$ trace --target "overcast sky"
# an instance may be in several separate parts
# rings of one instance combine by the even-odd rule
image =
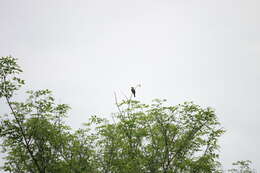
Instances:
[[[114,92],[121,96],[130,94],[130,87],[141,83],[141,88],[137,88],[137,99],[149,103],[155,98],[167,99],[169,104],[173,105],[187,101],[193,101],[198,104],[215,108],[222,125],[227,131],[221,139],[221,160],[225,168],[229,168],[233,161],[249,159],[254,162],[254,167],[260,171],[260,125],[260,91],[260,0],[254,0],[43,0],[0,0],[0,56],[11,55],[19,59],[20,64],[24,70],[23,76],[27,82],[26,89],[43,89],[47,88],[53,90],[58,103],[67,103],[73,108],[67,122],[75,128],[78,128],[93,114],[109,117],[111,112],[116,111],[114,104]]]

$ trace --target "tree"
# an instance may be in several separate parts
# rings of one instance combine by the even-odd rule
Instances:
[[[0,58],[0,98],[5,99],[6,104],[10,112],[0,117],[0,133],[2,150],[6,153],[5,162],[2,169],[7,172],[16,173],[82,173],[86,172],[97,173],[187,173],[197,173],[220,172],[218,158],[218,139],[224,132],[217,119],[215,112],[212,108],[204,108],[191,102],[187,102],[173,106],[166,106],[166,100],[155,99],[151,104],[144,104],[136,100],[131,97],[116,103],[118,110],[112,117],[112,121],[96,116],[92,116],[83,129],[74,130],[65,124],[64,120],[70,107],[65,104],[56,104],[50,90],[27,91],[28,98],[24,101],[15,101],[15,95],[24,84],[24,81],[16,76],[22,72],[15,58],[10,56]]]
[[[70,127],[64,125],[63,118],[65,117],[69,107],[68,105],[62,104],[57,105],[49,90],[29,91],[27,92],[28,98],[23,102],[14,101],[14,93],[24,84],[24,80],[20,79],[15,76],[22,71],[13,57],[9,56],[0,58],[0,98],[4,98],[10,110],[10,113],[1,117],[0,135],[2,139],[2,149],[7,155],[5,158],[6,161],[3,167],[4,171],[18,173],[22,172],[39,173],[53,172],[57,173],[74,172],[81,172],[94,169],[91,161],[89,160],[93,159],[92,155],[91,142],[86,142],[90,138],[85,138],[81,129],[72,134]]]
[[[199,106],[189,102],[175,106],[165,106],[161,100],[156,99],[152,105],[146,105],[134,100],[126,100],[118,105],[118,113],[115,114],[113,123],[94,117],[92,121],[97,123],[98,144],[99,144],[98,153],[101,153],[99,157],[100,168],[102,168],[101,172],[117,173],[122,172],[168,173],[191,172],[217,172],[219,164],[217,160],[218,156],[216,149],[218,148],[217,141],[218,137],[225,131],[219,127],[219,123],[214,112],[211,108],[204,109]]]
[[[237,167],[235,168],[227,170],[232,173],[254,173],[254,171],[251,167],[250,169],[250,165],[252,162],[248,160],[241,160],[243,161],[238,161],[233,163],[232,165]]]

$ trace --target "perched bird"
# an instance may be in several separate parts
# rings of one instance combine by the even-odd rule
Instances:
[[[131,91],[135,98],[135,96],[136,92],[134,88],[135,87],[131,87]]]

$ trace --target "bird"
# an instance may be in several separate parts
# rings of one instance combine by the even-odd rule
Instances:
[[[136,92],[134,88],[135,87],[131,87],[131,91],[134,97],[135,97]]]

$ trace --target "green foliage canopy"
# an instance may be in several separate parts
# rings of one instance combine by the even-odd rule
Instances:
[[[74,130],[65,124],[64,120],[70,107],[65,104],[56,104],[50,90],[27,91],[28,98],[21,102],[15,101],[14,95],[25,82],[16,76],[22,72],[15,58],[9,56],[0,58],[0,98],[4,99],[11,112],[0,117],[0,136],[2,140],[1,146],[6,155],[4,165],[2,169],[7,172],[18,173],[67,173],[82,173],[86,172],[97,173],[177,173],[185,172],[196,173],[220,172],[218,158],[218,139],[224,132],[219,123],[214,110],[210,108],[203,108],[191,102],[187,102],[174,106],[167,106],[165,100],[156,99],[150,104],[143,104],[136,100],[128,99],[116,104],[118,111],[112,115],[112,121],[102,118],[96,116],[92,116],[82,129]]]

